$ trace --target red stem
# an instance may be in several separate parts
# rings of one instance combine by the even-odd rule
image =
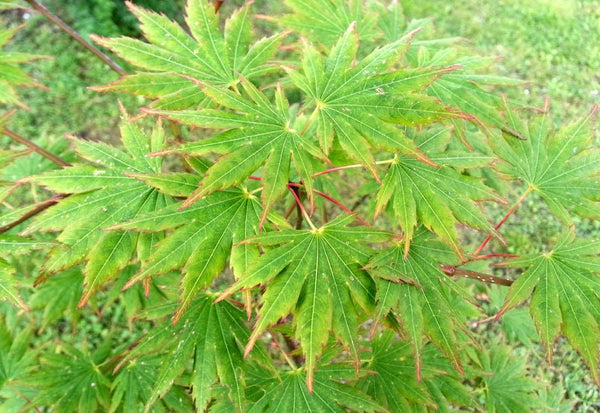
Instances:
[[[291,192],[295,199],[298,206],[302,211],[305,216],[308,216],[308,214],[303,205],[295,190],[293,188],[294,185],[293,184],[292,186],[290,182],[287,186],[288,190]]]
[[[530,185],[525,192],[521,196],[509,210],[502,220],[496,225],[494,229],[498,230],[514,212],[516,209],[525,198],[533,189]],[[473,257],[477,257],[481,251],[488,243],[492,236],[490,234],[472,254]]]
[[[353,211],[345,206],[335,199],[328,195],[320,191],[316,190],[314,190],[315,193],[330,201],[342,209],[346,212],[351,214],[355,213]],[[361,218],[357,216],[357,220],[366,226],[372,227],[370,224]],[[300,187],[303,185],[296,183],[288,183],[288,187],[292,186],[293,187]]]

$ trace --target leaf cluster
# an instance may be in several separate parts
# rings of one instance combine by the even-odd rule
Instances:
[[[29,406],[51,407],[63,411],[190,411],[283,411],[415,411],[486,408],[491,411],[527,411],[546,407],[539,399],[542,386],[526,376],[525,359],[515,358],[500,338],[483,347],[471,322],[485,316],[473,282],[499,283],[509,291],[495,319],[526,302],[549,360],[557,337],[561,332],[586,362],[597,385],[600,326],[598,243],[578,236],[572,215],[598,220],[600,156],[593,143],[596,106],[584,117],[555,129],[546,104],[538,111],[518,110],[493,87],[520,83],[487,73],[491,58],[476,56],[452,39],[428,39],[421,29],[426,21],[407,22],[398,2],[287,0],[283,15],[260,15],[251,1],[224,17],[208,0],[188,0],[183,25],[153,11],[127,3],[145,39],[93,37],[95,41],[129,63],[132,72],[93,90],[124,92],[145,98],[147,103],[134,115],[123,109],[119,138],[96,141],[68,135],[69,162],[32,144],[0,150],[0,171],[36,151],[57,164],[13,181],[0,181],[0,229],[0,296],[24,312],[48,302],[37,334],[75,306],[104,312],[114,304],[122,305],[129,319],[144,320],[152,327],[134,340],[107,339],[92,348],[65,344],[55,351],[32,351],[25,343],[32,331],[9,327],[9,318],[0,316],[0,399],[21,392]],[[522,256],[507,255],[501,227],[528,195],[536,191],[566,228],[551,251]],[[33,58],[28,55],[0,54],[0,102],[22,106],[12,87],[33,82],[13,64]],[[26,277],[19,272],[22,254],[39,254],[45,250],[44,264]],[[502,179],[526,188],[518,200]],[[489,274],[503,257],[504,279]],[[22,196],[24,187],[35,188],[32,202]],[[14,34],[0,30],[0,47]],[[495,226],[493,217],[506,208],[505,217]],[[0,119],[1,128],[11,119],[8,114]],[[28,301],[31,284],[38,289]]]

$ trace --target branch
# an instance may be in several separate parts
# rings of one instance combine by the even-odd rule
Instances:
[[[105,63],[113,70],[117,73],[122,76],[128,73],[109,57],[93,45],[87,41],[77,32],[64,22],[58,17],[52,13],[43,5],[36,0],[25,0],[30,4],[32,8],[36,10],[46,17],[50,21],[55,24],[63,31]]]
[[[8,231],[21,223],[42,212],[62,199],[63,199],[69,195],[60,194],[40,203],[33,209],[22,216],[16,220],[4,226],[0,227],[0,234]]]
[[[71,164],[63,160],[57,156],[46,150],[40,147],[34,143],[22,136],[6,128],[2,128],[2,133],[10,137],[15,141],[25,145],[41,155],[46,158],[52,161],[58,165],[62,167],[67,167],[71,165]]]
[[[446,265],[440,265],[443,272],[447,275],[451,277],[456,276],[460,276],[488,283],[509,286],[513,284],[514,281],[486,274],[464,269],[457,268],[456,266]]]

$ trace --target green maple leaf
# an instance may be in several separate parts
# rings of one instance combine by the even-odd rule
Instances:
[[[203,411],[214,395],[212,390],[217,382],[227,386],[229,397],[240,410],[245,406],[246,400],[244,381],[244,366],[249,361],[244,361],[242,351],[238,344],[247,341],[250,333],[244,324],[245,317],[244,312],[224,302],[214,304],[210,297],[203,295],[195,300],[194,305],[183,316],[179,323],[172,326],[168,323],[151,331],[125,358],[121,364],[145,354],[162,354],[162,362],[150,395],[146,402],[146,411],[172,387],[173,383],[184,371],[190,359],[194,360],[193,370],[190,378],[197,411]],[[263,349],[257,348],[253,355],[268,365],[266,354]]]
[[[190,125],[206,128],[229,128],[228,130],[213,137],[160,151],[160,155],[177,153],[189,156],[199,156],[211,152],[225,154],[215,164],[209,167],[197,190],[193,192],[183,205],[188,206],[216,190],[233,186],[241,183],[262,166],[262,191],[263,211],[261,219],[261,225],[274,202],[283,194],[290,179],[290,164],[292,160],[310,198],[312,199],[312,167],[311,160],[313,156],[324,156],[315,145],[294,128],[294,120],[290,118],[288,102],[282,89],[278,87],[275,96],[275,106],[270,102],[267,97],[246,79],[242,79],[241,83],[249,98],[245,98],[225,89],[212,87],[207,84],[200,84],[206,93],[217,103],[236,112],[221,110],[204,109],[195,111],[151,111],[150,113],[166,116],[170,119]]]
[[[488,133],[492,133],[490,127],[501,129],[515,137],[522,138],[521,132],[503,118],[499,110],[502,105],[502,100],[498,94],[489,90],[496,86],[510,86],[523,85],[523,81],[506,77],[483,74],[478,74],[481,70],[491,65],[498,58],[492,57],[486,57],[460,56],[459,49],[449,49],[445,44],[443,49],[432,53],[425,49],[421,49],[421,53],[414,59],[413,63],[418,66],[427,65],[452,65],[458,69],[434,82],[427,90],[427,93],[440,99],[447,104],[475,117],[473,120]],[[451,120],[457,126],[456,132],[463,141],[467,143],[464,125],[459,124],[460,120]]]
[[[111,279],[121,269],[127,265],[133,254],[137,251],[144,257],[144,252],[149,250],[155,239],[151,236],[139,236],[135,233],[123,231],[102,231],[103,228],[153,210],[162,208],[170,202],[170,198],[127,174],[160,172],[161,160],[157,158],[147,158],[145,154],[164,147],[164,131],[159,122],[149,138],[137,126],[126,120],[121,127],[123,150],[105,144],[72,137],[71,140],[80,156],[93,164],[78,163],[70,167],[27,178],[23,181],[37,183],[57,192],[70,195],[38,216],[27,229],[26,233],[41,231],[61,231],[56,240],[63,244],[51,249],[36,284],[42,282],[52,274],[87,260],[83,271],[85,288],[79,306],[84,305],[91,296]]]
[[[175,230],[159,242],[140,270],[129,280],[125,287],[130,286],[153,275],[160,275],[169,271],[182,268],[181,295],[174,321],[179,319],[199,292],[211,285],[214,278],[222,272],[229,258],[235,275],[239,276],[259,254],[257,247],[245,244],[232,246],[255,234],[258,228],[261,212],[261,206],[256,197],[244,190],[232,189],[216,192],[184,210],[179,210],[181,204],[175,204],[150,214],[142,215],[129,222],[117,225],[112,228],[143,231],[159,231],[175,227]],[[196,183],[190,185],[189,191],[196,187],[199,178],[196,174]],[[184,186],[176,183],[177,191],[181,191]]]
[[[126,363],[126,365],[119,369],[112,383],[111,390],[112,395],[111,402],[110,413],[117,411],[129,412],[142,411],[146,402],[152,395],[152,391],[154,383],[157,377],[157,373],[161,367],[162,355],[155,355],[137,358]],[[158,404],[152,407],[157,411],[171,411],[169,407],[175,411],[188,412],[193,410],[193,405],[188,395],[183,392],[183,396],[176,393],[181,387],[173,386],[172,391],[166,393]]]
[[[364,412],[383,412],[387,410],[366,394],[346,383],[355,379],[356,372],[353,366],[337,364],[323,366],[315,373],[314,386],[312,393],[307,390],[302,373],[302,368],[282,374],[281,380],[270,379],[267,383],[263,383],[264,396],[247,410],[251,413],[271,411],[332,412],[359,411]],[[337,380],[332,380],[334,376]]]
[[[5,318],[0,316],[0,411],[4,412],[23,411],[27,410],[28,404],[27,396],[31,397],[37,391],[26,383],[35,370],[38,365],[39,349],[31,347],[31,337],[36,334],[29,328],[24,329],[17,332],[11,332],[7,326]]]
[[[55,324],[59,320],[63,318],[71,322],[71,325],[74,329],[83,314],[76,307],[82,295],[81,270],[77,268],[72,268],[57,274],[35,289],[28,301],[31,308],[35,311],[41,311],[40,332]]]
[[[335,137],[343,149],[352,158],[364,165],[377,178],[372,148],[405,154],[435,166],[396,124],[407,126],[425,125],[444,119],[463,117],[463,114],[449,108],[436,99],[419,92],[441,75],[453,70],[453,67],[432,67],[416,69],[402,68],[391,70],[409,47],[414,32],[397,41],[376,49],[362,59],[357,60],[358,36],[356,26],[352,24],[331,50],[328,56],[324,56],[311,44],[306,43],[304,48],[301,69],[286,69],[293,83],[305,93],[309,99],[305,104],[315,106],[311,117],[316,135],[324,152],[328,153]]]
[[[328,339],[330,329],[358,361],[358,346],[359,306],[369,313],[372,308],[374,289],[373,281],[361,268],[369,258],[369,249],[362,243],[369,242],[381,242],[391,238],[389,233],[364,227],[347,227],[354,219],[353,215],[340,217],[315,230],[288,230],[264,233],[251,238],[247,242],[264,246],[276,246],[258,259],[220,298],[221,299],[238,290],[264,284],[266,289],[261,301],[262,305],[258,312],[258,318],[246,348],[246,354],[252,349],[255,342],[267,328],[289,313],[293,312],[296,336],[301,342],[303,353],[306,357],[306,380],[309,390],[312,391],[316,361]]]
[[[460,376],[453,371],[451,366],[436,348],[430,345],[425,347],[423,354],[427,361],[422,373],[424,385],[418,382],[414,374],[415,364],[410,356],[412,344],[397,340],[396,335],[393,331],[387,330],[372,339],[371,350],[365,369],[372,373],[367,375],[359,381],[358,387],[383,404],[391,412],[409,411],[416,406],[425,407],[430,410],[449,411],[450,405],[459,406],[471,406],[475,404]]]
[[[32,402],[35,406],[50,406],[58,411],[96,411],[100,409],[106,410],[109,406],[110,394],[110,381],[102,372],[97,362],[87,353],[70,346],[64,345],[62,353],[52,354],[45,354],[41,357],[42,369],[26,381],[29,384],[37,386],[41,389]]]
[[[536,391],[541,389],[542,385],[531,377],[527,377],[526,360],[520,357],[516,357],[512,348],[502,344],[496,340],[491,347],[492,351],[470,349],[471,357],[476,365],[482,370],[481,377],[484,383],[485,405],[488,412],[501,413],[525,413],[545,408]]]
[[[265,16],[266,19],[298,33],[315,43],[319,43],[328,48],[335,44],[350,24],[355,21],[362,40],[373,40],[381,35],[377,29],[378,15],[367,9],[363,0],[330,0],[326,1],[316,0],[284,0],[285,4],[292,9],[292,13],[271,17]],[[320,11],[315,14],[315,10]]]
[[[41,58],[47,57],[18,52],[6,52],[0,51],[0,103],[17,105],[28,110],[28,107],[20,99],[15,89],[15,86],[23,86],[36,87],[46,89],[46,87],[40,84],[22,70],[15,64],[27,62]],[[20,25],[9,29],[5,28],[0,28],[0,47],[5,46],[12,38],[21,27]]]
[[[503,201],[497,194],[478,179],[467,176],[454,168],[484,166],[493,159],[474,153],[451,151],[446,150],[451,137],[449,129],[435,129],[418,135],[416,139],[419,148],[441,167],[436,168],[402,155],[396,156],[386,173],[377,194],[376,215],[389,203],[396,222],[400,225],[405,235],[405,255],[408,254],[410,241],[419,222],[445,240],[462,259],[463,256],[456,228],[457,222],[497,235],[476,202],[486,200]]]
[[[14,276],[16,272],[14,268],[4,259],[0,258],[0,299],[9,301],[18,308],[28,311],[28,306],[19,295],[17,279]],[[4,234],[0,234],[0,256],[8,257],[26,253],[36,249],[50,247],[57,243],[46,241],[37,241],[18,236]]]
[[[376,321],[382,320],[392,314],[397,314],[400,321],[402,330],[412,346],[415,360],[416,377],[421,378],[422,359],[425,337],[431,340],[448,357],[455,368],[462,373],[463,369],[459,351],[458,329],[465,325],[466,319],[459,309],[454,306],[449,297],[456,294],[469,300],[460,289],[456,288],[436,263],[440,252],[445,250],[442,244],[429,240],[426,232],[420,231],[415,238],[408,254],[405,259],[405,247],[400,243],[391,248],[383,250],[375,255],[366,267],[375,278],[377,283],[377,304]]]
[[[555,132],[547,110],[538,115],[528,124],[524,123],[513,110],[506,105],[506,114],[509,124],[515,129],[521,131],[526,140],[520,140],[508,135],[490,141],[490,146],[501,161],[494,165],[497,170],[511,178],[521,180],[528,185],[527,191],[537,191],[553,213],[565,223],[573,224],[569,213],[600,220],[600,206],[597,201],[600,197],[600,188],[598,176],[600,172],[600,148],[590,145],[593,135],[592,129],[598,110],[597,104],[584,118],[565,125]]]
[[[596,240],[575,240],[574,230],[570,230],[560,237],[552,251],[542,254],[536,254],[512,260],[508,264],[512,267],[526,269],[510,288],[504,304],[497,316],[498,318],[506,311],[525,301],[531,296],[530,311],[543,344],[546,348],[550,362],[554,341],[561,330],[572,345],[581,355],[589,366],[595,382],[600,386],[600,374],[598,370],[598,342],[600,338],[600,305],[597,292],[600,291],[599,265],[597,256],[600,252],[600,243]]]
[[[239,82],[238,74],[251,78],[262,76],[279,68],[270,62],[286,34],[279,34],[254,42],[253,30],[249,17],[252,2],[234,12],[225,24],[224,33],[219,27],[219,18],[215,13],[213,4],[206,0],[190,0],[187,4],[186,24],[191,36],[180,26],[165,16],[140,8],[127,1],[127,5],[140,21],[142,33],[150,43],[126,37],[110,39],[94,38],[98,43],[111,49],[124,59],[136,66],[152,72],[131,75],[95,90],[113,90],[145,95],[151,98],[161,98],[153,105],[165,109],[182,109],[197,105],[204,97],[201,91],[189,80],[177,75],[183,75],[187,77],[216,85],[231,86]]]

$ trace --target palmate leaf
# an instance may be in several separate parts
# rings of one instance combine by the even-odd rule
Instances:
[[[32,373],[37,365],[37,358],[39,354],[39,349],[31,348],[30,343],[33,332],[29,329],[25,329],[15,333],[11,333],[8,328],[4,317],[0,317],[0,405],[8,412],[12,404],[13,409],[25,391],[26,385],[23,384]]]
[[[249,288],[259,285],[267,285],[261,301],[262,305],[258,312],[258,318],[246,348],[246,354],[250,351],[261,334],[270,326],[289,313],[293,313],[296,336],[301,343],[303,353],[306,357],[306,381],[309,391],[313,391],[314,373],[317,359],[328,339],[330,330],[346,346],[354,358],[358,360],[358,331],[360,307],[370,313],[374,296],[374,282],[361,268],[369,259],[369,248],[363,243],[384,241],[390,238],[390,233],[364,227],[347,227],[354,219],[353,215],[340,217],[315,230],[288,230],[264,233],[251,238],[247,242],[264,246],[276,246],[263,255],[242,275],[240,279],[222,294],[219,300],[242,288]]]
[[[414,362],[410,357],[411,344],[398,340],[394,332],[387,330],[381,334],[377,334],[372,340],[370,353],[366,368],[372,374],[367,374],[358,383],[359,388],[382,403],[391,412],[398,412],[409,411],[417,407],[421,409],[426,408],[432,411],[450,411],[450,405],[474,407],[475,403],[461,379],[446,360],[436,348],[430,345],[424,348],[424,357],[428,360],[421,374],[425,384],[419,384],[414,374],[415,367]]]
[[[324,157],[316,146],[295,129],[289,114],[289,105],[282,88],[277,88],[274,106],[267,97],[246,79],[242,79],[241,83],[249,98],[244,97],[224,89],[212,87],[207,84],[200,84],[206,94],[219,104],[236,112],[221,110],[204,109],[196,111],[149,111],[189,125],[206,128],[230,128],[227,131],[205,140],[185,144],[160,151],[160,155],[177,153],[189,156],[198,156],[211,152],[225,154],[213,166],[209,167],[200,185],[185,202],[183,206],[188,206],[216,190],[233,186],[241,183],[262,166],[262,193],[263,211],[261,219],[261,225],[271,206],[283,194],[290,179],[290,164],[292,160],[310,198],[312,200],[312,170],[311,157],[316,156]]]
[[[570,343],[581,355],[590,368],[593,379],[600,387],[600,374],[598,370],[598,343],[600,339],[600,303],[597,295],[600,290],[600,263],[598,259],[600,252],[600,242],[596,240],[575,240],[574,229],[561,235],[551,252],[527,256],[510,261],[508,266],[526,269],[513,284],[497,317],[531,297],[530,308],[531,314],[551,362],[554,340],[561,331],[568,338]]]
[[[94,361],[90,354],[65,344],[61,353],[53,354],[44,354],[41,358],[42,368],[27,380],[27,384],[38,386],[40,391],[32,402],[37,406],[50,406],[59,411],[88,411],[107,410],[109,406],[110,381],[102,372],[98,363]]]
[[[84,305],[93,293],[103,286],[121,269],[126,266],[134,253],[146,251],[155,241],[154,237],[123,231],[102,231],[105,227],[163,207],[170,202],[170,198],[127,174],[140,173],[152,174],[160,172],[161,159],[146,158],[145,154],[163,147],[165,139],[162,125],[158,123],[151,136],[147,137],[137,126],[125,120],[121,127],[123,150],[105,144],[71,137],[72,142],[79,154],[94,165],[79,163],[67,168],[27,178],[23,181],[37,183],[57,192],[70,195],[38,216],[27,229],[26,234],[38,231],[62,231],[56,240],[64,244],[51,249],[41,274],[36,283],[42,282],[52,274],[87,260],[83,273],[85,288],[79,306]]]
[[[15,277],[15,269],[7,262],[4,259],[0,258],[0,300],[6,300],[17,307],[28,312],[29,307],[19,295],[17,279]],[[26,253],[36,249],[51,247],[57,243],[49,241],[37,241],[14,235],[0,234],[0,257],[13,256]]]
[[[381,251],[374,256],[366,267],[376,280],[377,286],[377,304],[376,321],[382,320],[390,314],[397,315],[403,332],[413,348],[417,378],[421,378],[422,359],[425,337],[431,340],[450,360],[452,364],[459,372],[463,371],[459,350],[458,329],[464,327],[466,320],[462,312],[451,303],[450,294],[464,295],[459,289],[454,287],[449,278],[444,274],[436,263],[436,254],[443,250],[443,244],[429,240],[426,232],[420,231],[415,238],[407,257],[404,257],[405,247],[401,244]]]
[[[213,388],[217,382],[228,386],[229,397],[240,410],[245,406],[246,400],[244,380],[244,370],[245,362],[239,344],[247,341],[250,333],[244,324],[244,312],[224,302],[214,304],[210,297],[203,295],[196,299],[190,309],[183,316],[179,323],[172,326],[168,323],[151,331],[124,359],[123,363],[145,354],[161,354],[163,360],[149,398],[146,401],[146,410],[150,409],[152,405],[170,389],[174,382],[184,371],[190,359],[195,360],[191,375],[192,392],[197,411],[204,411],[213,396]],[[263,349],[257,347],[253,355],[270,367]]]
[[[160,368],[162,359],[161,355],[152,355],[138,358],[130,361],[116,373],[116,376],[112,382],[111,393],[111,406],[109,412],[112,413],[117,411],[128,412],[133,412],[142,411],[147,400],[151,397],[153,386]],[[188,395],[183,392],[181,387],[173,386],[171,391],[167,392],[160,401],[153,406],[153,412],[169,411],[188,412],[193,410],[193,405]],[[179,392],[184,393],[183,396]]]
[[[414,142],[406,136],[404,132],[393,124],[410,126],[425,125],[444,119],[463,117],[462,113],[451,109],[432,97],[419,93],[439,76],[452,71],[453,67],[429,67],[417,69],[403,69],[391,70],[408,48],[414,33],[409,34],[397,41],[376,49],[362,59],[357,61],[358,37],[356,26],[352,24],[331,50],[327,58],[319,53],[315,47],[307,43],[304,48],[301,69],[286,69],[293,82],[311,99],[306,104],[314,105],[314,111],[311,117],[315,126],[313,130],[319,141],[323,150],[327,153],[331,147],[335,136],[344,151],[352,158],[364,165],[377,178],[372,149],[378,148],[407,155],[432,165],[436,165],[422,153]]]
[[[583,118],[563,126],[558,131],[554,131],[551,119],[547,111],[540,113],[528,124],[522,121],[514,110],[505,105],[507,121],[515,129],[521,131],[526,140],[520,140],[506,134],[501,138],[490,139],[490,146],[501,161],[494,165],[498,171],[514,179],[519,179],[528,185],[528,191],[537,191],[553,213],[565,223],[572,224],[571,213],[594,219],[600,219],[600,178],[600,148],[590,145],[593,135],[593,127],[598,111],[597,105]]]
[[[152,72],[130,75],[105,86],[94,88],[98,90],[117,90],[161,99],[153,105],[165,109],[184,109],[198,104],[204,96],[198,88],[190,81],[175,75],[181,75],[215,85],[230,86],[239,83],[238,74],[251,78],[264,75],[279,68],[270,62],[286,34],[279,34],[254,42],[253,29],[249,19],[252,1],[236,11],[227,21],[223,33],[219,27],[219,18],[215,13],[213,4],[207,0],[189,0],[187,4],[186,22],[191,36],[180,26],[165,16],[140,8],[128,2],[128,6],[140,21],[142,33],[150,43],[126,37],[112,39],[94,38],[98,43],[111,49],[124,59],[136,66]]]
[[[124,287],[128,287],[153,275],[160,275],[172,270],[182,268],[181,294],[174,321],[178,321],[192,301],[201,290],[210,286],[215,277],[221,273],[229,258],[235,275],[239,277],[259,255],[258,247],[245,244],[232,246],[255,234],[258,228],[261,211],[261,207],[256,197],[244,190],[233,189],[216,192],[184,210],[179,211],[180,204],[176,204],[150,214],[142,215],[126,223],[117,225],[112,228],[143,231],[159,231],[172,228],[177,228],[157,244],[154,250],[142,267],[128,282]]]
[[[496,233],[475,201],[487,200],[504,201],[497,194],[478,179],[467,176],[454,167],[470,167],[484,166],[494,159],[474,153],[446,151],[451,136],[448,128],[423,132],[417,135],[416,141],[420,149],[441,166],[436,168],[402,155],[396,156],[386,173],[377,194],[376,215],[387,205],[391,205],[393,216],[404,232],[405,238],[405,257],[408,253],[409,246],[417,224],[421,223],[445,240],[462,259],[463,255],[455,226],[459,222],[492,234]]]
[[[274,16],[267,19],[282,26],[293,30],[313,42],[321,44],[326,48],[333,46],[351,23],[356,22],[362,40],[373,40],[381,35],[377,28],[378,15],[367,9],[363,0],[284,0],[285,4],[292,9],[292,13],[279,16]],[[320,11],[315,14],[315,10]]]
[[[485,385],[484,389],[485,395],[485,407],[488,412],[499,413],[526,413],[547,407],[541,401],[536,391],[541,389],[543,385],[531,377],[527,377],[526,366],[526,360],[520,357],[516,357],[512,348],[502,344],[496,339],[491,346],[492,351],[484,350],[468,349],[474,364],[481,370],[481,377]]]
[[[337,364],[323,366],[315,373],[314,386],[311,394],[307,389],[301,369],[283,373],[281,380],[269,379],[267,384],[263,386],[265,395],[248,409],[248,413],[289,411],[308,412],[345,412],[350,411],[373,412],[383,412],[388,411],[366,394],[346,383],[355,378],[356,372],[353,366]]]
[[[488,57],[460,57],[458,49],[453,50],[446,47],[439,51],[430,53],[428,49],[421,49],[419,54],[413,63],[418,66],[427,65],[452,65],[458,69],[441,78],[427,89],[428,94],[438,98],[445,103],[466,113],[473,116],[475,121],[489,134],[493,132],[490,128],[497,128],[510,134],[515,137],[522,138],[521,132],[500,116],[499,110],[502,105],[502,100],[498,94],[487,90],[497,86],[512,86],[524,83],[520,80],[498,76],[491,76],[478,74],[482,68],[488,67],[497,59]],[[459,120],[451,121],[458,126],[455,130],[463,142],[467,143],[464,125],[459,125]]]

